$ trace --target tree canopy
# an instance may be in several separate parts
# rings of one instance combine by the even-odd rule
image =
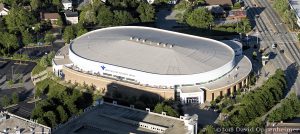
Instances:
[[[18,32],[26,30],[27,28],[31,28],[36,22],[36,18],[34,17],[32,13],[27,10],[23,9],[25,8],[13,7],[10,11],[6,17],[5,15],[6,26],[7,24],[7,29],[11,32]]]
[[[55,82],[55,81],[48,79],[42,81],[37,83],[37,89],[41,91],[41,93],[46,94],[48,98],[38,102],[36,106],[32,112],[31,118],[36,119],[40,123],[53,127],[60,123],[63,123],[67,121],[69,117],[80,114],[81,111],[92,104],[92,94],[85,92],[80,92],[79,90],[75,89],[69,89],[66,87]],[[86,97],[85,98],[86,94],[90,94],[90,96]]]
[[[188,16],[186,22],[191,26],[199,28],[207,28],[211,25],[213,24],[213,17],[211,13],[205,8],[200,8],[193,10]]]
[[[235,108],[229,115],[228,120],[224,121],[222,125],[226,127],[233,126],[239,126],[241,127],[249,125],[251,123],[252,125],[258,123],[253,122],[256,118],[261,116],[263,115],[276,104],[284,97],[283,94],[286,88],[286,83],[284,71],[280,69],[276,70],[275,74],[270,77],[260,88],[253,91],[247,94],[243,95],[243,99],[241,101],[239,106],[235,107]]]
[[[162,114],[160,113],[165,112],[166,112],[167,115],[175,117],[179,117],[179,113],[170,106],[165,104],[166,103],[160,103],[156,104],[156,105],[154,109],[154,112]]]
[[[139,6],[138,5],[137,12],[141,15],[139,15],[141,22],[150,22],[154,21],[155,15],[155,10],[152,5],[142,2]]]

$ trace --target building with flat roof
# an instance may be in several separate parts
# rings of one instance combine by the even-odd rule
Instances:
[[[50,134],[51,132],[51,128],[44,125],[40,124],[35,121],[26,119],[16,115],[12,114],[8,112],[5,111],[0,113],[0,133],[3,134],[13,134],[11,133],[20,134],[39,134],[37,133],[46,134]]]
[[[296,22],[299,27],[300,27],[300,0],[288,0],[289,2],[289,4],[292,10],[293,9],[294,10],[297,20],[297,22]]]
[[[125,85],[146,91],[157,93],[165,98],[175,98],[175,92],[174,87],[179,88],[189,86],[200,86],[206,93],[210,90],[235,87],[239,83],[239,88],[247,85],[247,79],[252,67],[250,60],[246,57],[242,55],[241,45],[233,41],[222,42],[211,39],[153,28],[133,26],[122,26],[120,27],[111,27],[93,31],[85,34],[75,39],[71,43],[60,50],[53,62],[53,72],[67,81],[83,83],[96,85],[99,89],[106,89],[109,84],[117,82],[122,84],[127,83],[131,83]],[[213,97],[206,97],[205,101],[211,101]],[[227,82],[223,80],[224,76]],[[233,88],[231,92],[236,91]],[[218,96],[216,92],[214,96]]]
[[[104,102],[101,100],[96,106],[90,107],[84,110],[82,114],[78,116],[73,118],[64,124],[59,126],[53,130],[53,134],[63,134],[68,133],[87,134],[85,133],[94,134],[104,133],[115,134],[141,133],[154,133],[177,134],[197,134],[197,123],[198,117],[197,115],[189,116],[190,115],[181,116],[178,118],[169,116],[164,112],[161,114],[153,113],[148,109],[145,111],[133,108],[135,106],[127,107],[119,105],[115,101],[113,104]]]

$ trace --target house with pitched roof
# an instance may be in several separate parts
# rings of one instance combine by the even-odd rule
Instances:
[[[0,3],[0,16],[4,16],[8,15],[9,9],[5,7],[6,6],[2,3]]]

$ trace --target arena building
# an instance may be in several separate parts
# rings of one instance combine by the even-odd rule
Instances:
[[[247,84],[248,76],[251,71],[252,65],[248,58],[242,54],[242,47],[238,42],[232,41],[224,41],[222,42],[206,38],[153,28],[133,26],[121,26],[119,27],[111,27],[93,31],[85,34],[77,38],[57,52],[53,64],[53,72],[67,81],[81,83],[92,84],[105,91],[111,83],[116,83],[119,85],[125,85],[142,91],[149,92],[160,95],[164,98],[174,98],[181,99],[183,103],[200,103],[213,100],[218,96],[233,92]],[[114,84],[112,87],[117,88]]]

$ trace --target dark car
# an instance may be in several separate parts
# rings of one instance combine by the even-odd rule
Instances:
[[[284,50],[282,49],[281,48],[280,53],[284,53]]]

